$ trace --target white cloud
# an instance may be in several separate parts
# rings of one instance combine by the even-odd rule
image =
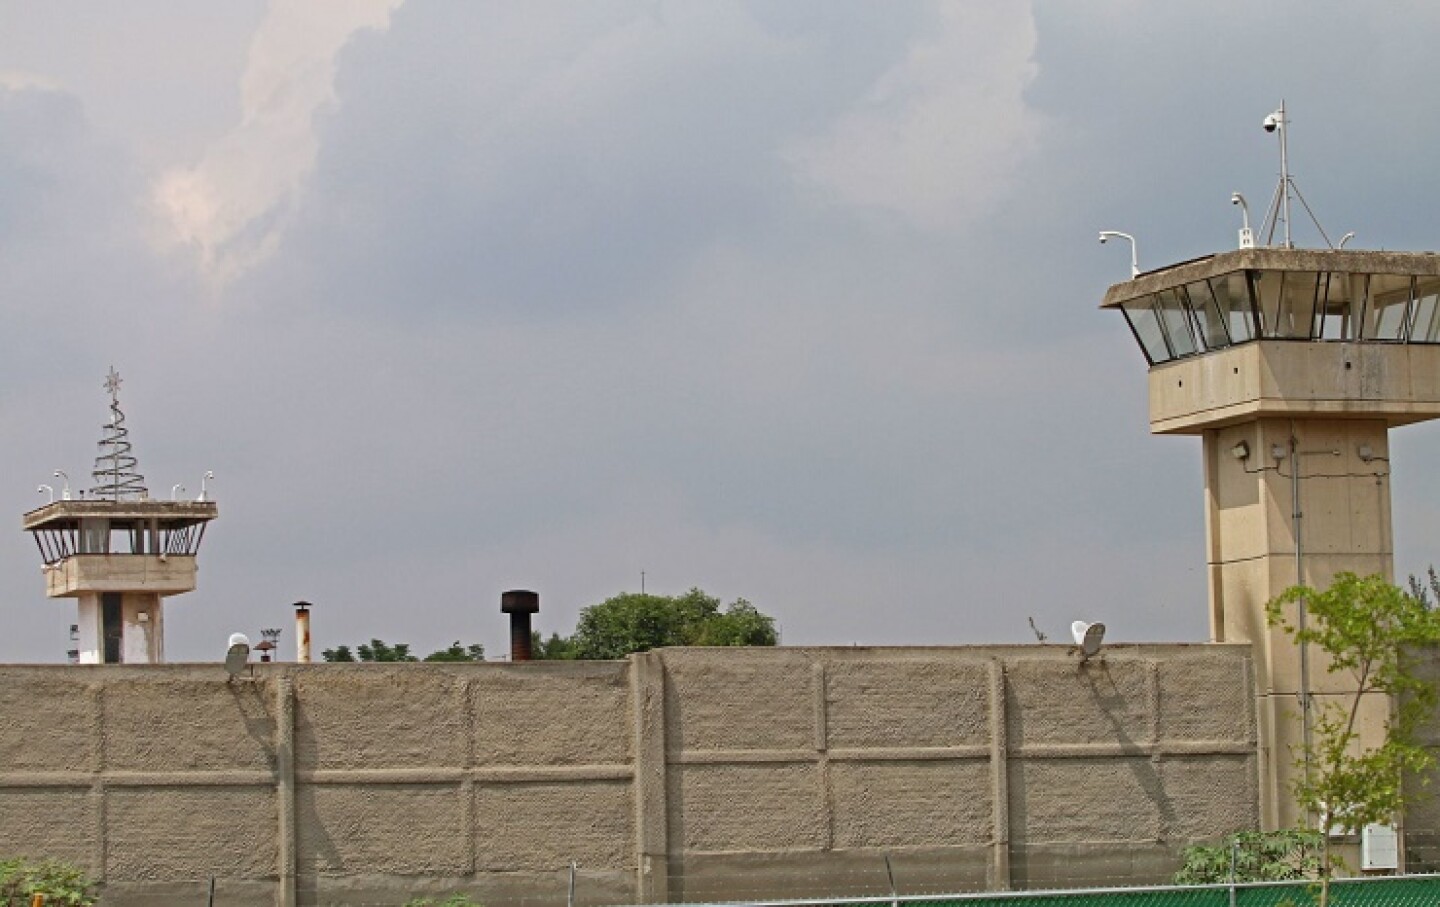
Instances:
[[[355,0],[342,4],[296,4],[273,1],[253,39],[241,83],[242,122],[210,147],[196,166],[172,170],[162,175],[155,185],[155,199],[174,229],[174,238],[196,249],[205,274],[221,284],[268,257],[279,242],[297,190],[314,165],[318,149],[314,120],[318,111],[333,101],[338,55],[355,33],[364,29],[383,30],[403,0]]]
[[[893,211],[923,225],[942,226],[973,219],[996,202],[1015,171],[1034,148],[1039,126],[1036,115],[1027,109],[1022,93],[1035,75],[1036,29],[1029,6],[1004,0],[971,0],[939,4],[937,30],[914,43],[906,57],[873,83],[863,97],[824,133],[793,142],[783,154],[801,175],[844,203]]]
[[[12,91],[33,90],[56,91],[60,90],[61,86],[57,80],[41,74],[20,70],[0,70],[0,89]]]

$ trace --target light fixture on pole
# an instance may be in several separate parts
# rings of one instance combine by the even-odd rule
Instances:
[[[1131,251],[1131,275],[1132,279],[1140,274],[1140,270],[1138,266],[1138,257],[1135,238],[1131,235],[1123,232],[1107,230],[1102,230],[1099,234],[1099,242],[1104,245],[1110,237],[1126,239],[1130,243]]]
[[[1249,211],[1248,204],[1244,196],[1237,191],[1231,194],[1231,203],[1240,207],[1242,211],[1242,225],[1238,235],[1238,249],[1249,249],[1254,247],[1254,235],[1250,225]]]

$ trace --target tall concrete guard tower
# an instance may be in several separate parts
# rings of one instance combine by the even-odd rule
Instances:
[[[1212,640],[1254,643],[1262,754],[1262,816],[1268,827],[1292,826],[1298,818],[1289,786],[1313,721],[1313,695],[1345,690],[1346,678],[1327,674],[1317,655],[1298,649],[1280,629],[1266,626],[1265,603],[1298,582],[1323,589],[1338,571],[1393,577],[1389,429],[1440,416],[1440,255],[1262,247],[1227,252],[1145,273],[1108,289],[1102,306],[1122,312],[1149,364],[1150,431],[1159,434],[1190,434],[1202,437]],[[1375,702],[1367,714],[1375,726],[1386,717],[1385,702]]]
[[[152,500],[136,465],[118,401],[120,378],[112,368],[105,385],[111,396],[111,413],[92,474],[95,486],[73,498],[67,484],[61,498],[24,515],[23,528],[32,534],[41,553],[48,597],[78,600],[79,660],[83,664],[118,663],[159,663],[164,661],[163,598],[196,589],[196,558],[207,522],[219,516],[216,504],[208,499],[204,484],[198,500]]]

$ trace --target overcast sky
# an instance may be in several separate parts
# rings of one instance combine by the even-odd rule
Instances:
[[[503,589],[537,589],[541,630],[569,632],[579,609],[620,591],[706,592],[754,601],[795,645],[1029,641],[1028,617],[1057,639],[1075,618],[1106,621],[1113,639],[1197,641],[1207,637],[1200,441],[1148,435],[1144,361],[1119,316],[1096,309],[1107,285],[1128,276],[1128,250],[1095,243],[1099,228],[1136,233],[1142,268],[1234,247],[1237,189],[1261,210],[1277,181],[1278,145],[1259,123],[1285,98],[1294,177],[1332,237],[1354,229],[1353,248],[1437,250],[1440,8],[1431,3],[1058,1],[489,3],[381,0],[347,3],[7,0],[0,8],[0,503],[14,523],[0,538],[0,661],[63,661],[73,603],[44,598],[39,554],[19,523],[57,467],[87,488],[108,400],[101,383],[113,363],[140,467],[157,497],[212,470],[221,515],[204,539],[199,591],[168,601],[169,659],[218,659],[228,632],[283,626],[282,652],[293,657],[292,601],[313,601],[317,648],[381,637],[426,652],[458,639],[504,653]],[[1440,425],[1398,430],[1393,449],[1398,574],[1440,561]]]

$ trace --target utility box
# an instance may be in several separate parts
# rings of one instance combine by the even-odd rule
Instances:
[[[1396,826],[1388,824],[1373,824],[1363,827],[1361,838],[1361,869],[1366,871],[1387,870],[1395,870],[1399,868],[1398,855],[1398,836]]]

